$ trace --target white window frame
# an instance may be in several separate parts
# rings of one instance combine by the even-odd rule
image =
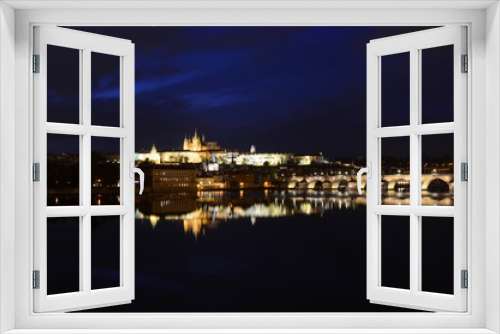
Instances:
[[[461,270],[467,270],[467,182],[461,180],[460,163],[467,163],[467,134],[466,127],[467,105],[467,81],[468,73],[462,73],[461,56],[467,54],[466,27],[457,25],[432,29],[373,40],[367,46],[367,162],[372,176],[367,179],[367,280],[367,297],[373,303],[436,311],[443,310],[463,312],[467,309],[467,290],[461,287]],[[422,217],[453,217],[453,278],[452,285],[454,293],[446,294],[422,291]],[[426,124],[422,123],[422,56],[423,50],[448,45],[453,45],[452,67],[453,71],[453,110],[454,118],[452,122]],[[422,154],[422,135],[451,134],[453,138],[454,175],[454,206],[422,206],[421,178]],[[382,239],[382,225],[385,217],[391,215],[408,217],[409,229],[409,289],[386,287],[381,284],[383,266],[381,252],[384,246]],[[398,126],[383,126],[382,91],[383,56],[405,53],[409,53],[409,124]],[[410,205],[383,205],[381,192],[383,139],[392,137],[408,138],[409,142],[410,174]]]
[[[92,1],[64,2],[11,0],[0,3],[0,282],[0,332],[16,329],[13,333],[36,333],[38,329],[51,329],[66,333],[82,329],[95,333],[113,329],[128,329],[128,333],[144,333],[148,329],[166,329],[158,332],[186,332],[179,329],[193,329],[187,332],[244,332],[277,333],[290,332],[338,333],[350,328],[349,333],[396,332],[428,333],[432,332],[485,333],[500,332],[500,227],[500,176],[498,170],[500,159],[499,113],[500,101],[500,13],[497,1],[389,1],[331,1],[274,1],[202,2],[134,2]],[[32,224],[33,220],[31,171],[32,143],[32,85],[30,71],[33,24],[81,25],[394,25],[437,25],[460,24],[469,26],[469,69],[468,122],[470,162],[470,172],[468,215],[469,224],[468,237],[469,281],[467,313],[441,313],[429,314],[415,313],[393,314],[344,313],[208,314],[34,314],[31,284]]]
[[[134,73],[135,73],[134,44],[127,40],[109,37],[57,27],[38,26],[34,28],[34,54],[39,55],[39,73],[33,74],[34,94],[34,162],[39,163],[40,180],[33,185],[34,197],[34,228],[33,269],[39,271],[39,288],[34,290],[34,312],[67,311],[128,303],[134,299],[135,284],[134,255],[135,214],[134,183],[133,173],[135,144]],[[72,49],[79,53],[80,97],[79,124],[70,124],[47,122],[47,54],[48,44]],[[47,217],[76,217],[79,221],[79,241],[80,245],[79,274],[79,290],[74,292],[48,295],[47,268]],[[47,206],[47,134],[70,135],[79,137],[79,177],[80,181],[79,194],[80,205],[60,207]],[[119,286],[102,289],[91,289],[91,234],[92,216],[119,216],[119,263]],[[91,125],[91,60],[93,52],[115,56],[119,62],[120,94],[117,127]],[[117,205],[91,205],[91,146],[92,138],[114,138],[119,141],[120,164],[119,168],[120,192],[121,203]]]

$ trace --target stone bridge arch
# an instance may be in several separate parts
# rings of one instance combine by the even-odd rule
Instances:
[[[437,176],[433,178],[430,178],[422,183],[422,190],[426,190],[432,192],[449,192],[452,187],[451,186],[452,181],[448,181],[448,182]]]
[[[308,187],[309,183],[304,179],[304,180],[297,182],[296,183],[295,189],[308,189]]]
[[[399,179],[394,179],[391,181],[386,182],[388,191],[389,190],[408,190],[410,189],[410,185],[409,180],[408,180],[405,178],[401,178]]]
[[[315,180],[313,181],[308,183],[308,189],[323,189],[323,182],[319,180]]]
[[[334,181],[333,180],[331,188],[334,189],[340,190],[345,189],[348,187],[348,181],[345,179],[339,179]]]

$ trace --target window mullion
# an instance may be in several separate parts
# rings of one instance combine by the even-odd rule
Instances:
[[[82,79],[82,93],[81,97],[82,103],[82,125],[88,129],[90,128],[91,124],[91,51],[87,48],[83,50]],[[82,156],[81,158],[82,182],[83,182],[82,189],[83,205],[90,208],[91,202],[91,138],[90,131],[87,131],[82,137],[83,143],[81,152]]]
[[[90,293],[91,289],[91,245],[90,241],[91,233],[91,218],[90,214],[87,214],[81,218],[82,222],[80,242],[81,242],[80,247],[82,253],[81,257],[80,270],[80,276],[83,281],[80,285],[83,287],[82,291],[86,293]]]
[[[82,125],[89,130],[91,125],[91,53],[89,49],[85,48],[82,53],[81,80],[82,88],[81,92],[82,110],[81,116],[82,118]],[[82,218],[82,231],[81,240],[82,262],[80,263],[81,271],[81,276],[83,279],[83,291],[87,293],[91,292],[91,216],[89,211]],[[81,163],[82,183],[81,189],[82,203],[84,207],[90,209],[91,203],[91,135],[88,130],[82,137]]]
[[[419,217],[414,213],[414,209],[419,205],[419,197],[420,189],[419,185],[420,175],[420,137],[414,131],[415,127],[419,124],[420,106],[420,58],[418,49],[412,49],[410,52],[410,127],[412,130],[410,134],[410,226],[410,291],[413,293],[417,292],[420,280],[419,267],[420,262],[419,225]]]

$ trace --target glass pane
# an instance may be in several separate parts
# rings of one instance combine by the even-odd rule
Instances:
[[[80,120],[80,50],[50,45],[47,45],[47,122],[53,122],[78,124]]]
[[[67,206],[80,204],[79,193],[79,184],[80,180],[79,171],[79,150],[80,140],[79,136],[55,134],[47,134],[47,206]]]
[[[440,134],[438,135],[426,135],[421,137],[422,143],[422,205],[453,206],[454,202],[454,139],[454,134]]]
[[[91,137],[91,170],[92,192],[91,205],[116,205],[120,204],[120,138]]]
[[[92,125],[120,127],[120,57],[116,56],[92,52],[91,59],[91,120]]]
[[[79,263],[80,255],[80,217],[67,217],[63,218],[47,218],[47,294],[56,294],[80,291],[79,275],[80,275]]]
[[[381,261],[382,265],[381,272],[381,285],[385,287],[391,287],[405,289],[410,289],[410,218],[407,216],[381,216]]]
[[[454,293],[453,285],[454,257],[453,259],[454,237],[454,219],[451,217],[422,217],[422,234],[421,238],[422,260],[422,291],[450,294]]]
[[[450,122],[454,122],[454,75],[453,71],[454,65],[454,47],[452,45],[421,50],[422,102],[422,123],[429,123]]]
[[[410,52],[405,53],[383,56],[381,58],[381,119],[383,127],[393,126],[410,125]]]
[[[120,286],[120,216],[95,216],[91,218],[91,289],[97,289],[115,287]]]
[[[410,145],[410,137],[392,137],[390,138],[382,138],[381,149],[381,173],[382,177],[381,181],[382,193],[381,203],[384,205],[410,205],[410,161],[409,157]]]

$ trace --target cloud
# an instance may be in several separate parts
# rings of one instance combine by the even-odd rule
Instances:
[[[136,47],[136,139],[138,148],[150,146],[153,141],[161,148],[175,148],[180,146],[182,137],[197,128],[213,140],[217,140],[227,147],[247,149],[249,144],[257,144],[260,149],[309,151],[319,149],[333,153],[365,152],[366,76],[366,46],[370,40],[428,28],[424,27],[82,27],[77,29],[132,40]],[[96,85],[95,99],[110,99],[118,97],[116,88],[104,67],[103,78]]]

